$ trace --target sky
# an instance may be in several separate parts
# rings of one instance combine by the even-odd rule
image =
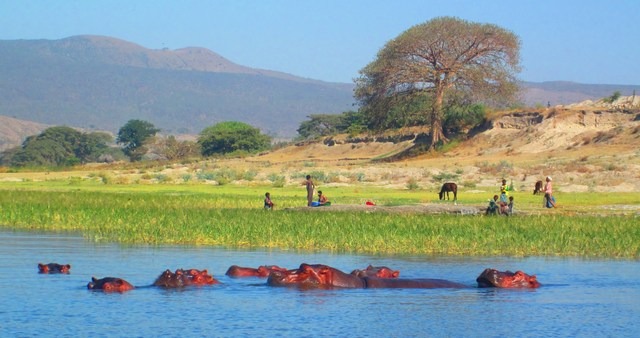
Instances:
[[[592,84],[640,85],[640,0],[393,0],[173,0],[0,0],[0,40],[35,39],[60,39],[76,35],[100,35],[118,38],[152,49],[195,47],[204,47],[240,65],[283,72],[318,80],[350,83],[359,76],[359,71],[376,58],[377,53],[385,44],[413,26],[441,16],[451,16],[474,22],[495,24],[516,34],[521,39],[521,80],[537,82],[550,81],[569,81]]]

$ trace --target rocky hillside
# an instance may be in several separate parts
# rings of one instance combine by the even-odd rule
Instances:
[[[347,167],[354,166],[358,169],[368,163],[365,175],[371,181],[381,185],[403,187],[413,178],[419,186],[436,189],[433,176],[450,176],[463,185],[495,187],[502,177],[508,177],[514,180],[517,189],[527,190],[548,174],[557,178],[559,188],[563,191],[640,191],[640,97],[622,97],[612,104],[600,101],[553,107],[547,109],[503,112],[490,117],[486,130],[454,145],[444,153],[429,153],[413,157],[401,156],[423,141],[427,130],[414,128],[403,130],[399,134],[361,135],[354,137],[343,135],[326,138],[316,143],[303,143],[259,156],[256,160],[274,163],[306,163],[310,167]],[[402,159],[389,162],[384,160],[391,157]]]

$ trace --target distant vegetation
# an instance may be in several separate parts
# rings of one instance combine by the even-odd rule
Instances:
[[[302,122],[297,130],[299,136],[303,139],[311,139],[319,137],[333,135],[343,133],[356,134],[368,130],[368,126],[367,126],[362,113],[353,111],[348,111],[341,114],[318,114],[310,115],[308,120]]]
[[[153,124],[147,121],[137,120],[129,120],[124,126],[119,129],[118,135],[116,141],[118,144],[122,144],[124,153],[133,161],[139,161],[148,150],[145,146],[145,143],[159,131]]]
[[[621,97],[621,92],[619,91],[615,91],[612,95],[603,99],[604,102],[608,103],[612,103],[616,101],[617,99]]]
[[[0,159],[2,164],[11,166],[20,167],[72,166],[78,164],[90,162],[104,161],[108,158],[113,158],[114,154],[108,146],[109,143],[113,141],[109,134],[99,132],[87,133],[83,133],[69,127],[60,126],[62,127],[52,127],[45,130],[40,134],[36,136],[28,137],[20,147],[5,151]]]
[[[198,140],[203,156],[227,154],[237,152],[249,154],[269,149],[271,140],[269,136],[262,134],[260,130],[242,122],[229,121],[220,123],[210,127],[205,128],[200,134]]]

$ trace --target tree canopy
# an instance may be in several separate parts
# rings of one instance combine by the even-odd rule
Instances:
[[[429,123],[431,128],[431,148],[438,143],[448,141],[443,129],[443,122],[447,95],[454,97],[456,102],[507,102],[513,98],[517,92],[517,81],[515,75],[519,70],[519,38],[509,31],[492,24],[475,23],[452,17],[440,17],[410,28],[386,44],[379,52],[376,59],[360,71],[360,76],[356,81],[355,95],[369,121],[374,121],[404,106],[422,109],[423,120]]]
[[[267,135],[261,133],[260,130],[242,122],[229,121],[227,122],[222,122],[204,129],[199,135],[198,142],[201,148],[202,155],[207,156],[218,154],[223,154],[241,151],[252,153],[268,149],[270,146],[271,138]]]
[[[128,121],[124,126],[120,128],[117,136],[116,143],[124,145],[123,150],[126,155],[130,157],[131,161],[135,161],[140,160],[147,150],[144,146],[145,141],[154,136],[159,130],[151,123],[146,121],[133,119]]]
[[[12,151],[6,152],[9,156],[5,162],[13,166],[65,166],[96,161],[100,155],[104,154],[108,149],[107,143],[112,142],[112,137],[108,134],[99,132],[89,133],[83,133],[69,127],[62,126],[48,128],[38,135],[28,137],[23,143],[21,147]]]
[[[359,132],[365,129],[362,113],[352,111],[348,111],[338,115],[334,114],[314,114],[309,116],[309,120],[303,121],[297,131],[300,136],[305,139],[331,135],[337,133],[352,132]]]

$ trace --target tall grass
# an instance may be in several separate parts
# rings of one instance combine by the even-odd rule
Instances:
[[[500,217],[352,212],[325,211],[321,212],[285,208],[305,205],[304,188],[209,186],[127,186],[97,189],[91,185],[64,185],[27,183],[19,189],[0,186],[0,225],[7,228],[52,231],[72,231],[81,233],[90,240],[137,244],[173,244],[320,250],[381,254],[494,255],[521,256],[568,256],[640,258],[640,229],[637,215],[600,217],[574,213],[550,212],[535,216]],[[332,199],[347,203],[361,204],[363,196],[377,196],[379,201],[402,204],[424,202],[424,192],[358,188],[336,188]],[[268,189],[276,201],[276,211],[262,210],[262,197]],[[577,208],[588,208],[596,204],[597,198],[587,194]],[[533,202],[539,209],[538,197],[523,197],[522,205]],[[485,196],[477,195],[476,199],[481,203]]]

